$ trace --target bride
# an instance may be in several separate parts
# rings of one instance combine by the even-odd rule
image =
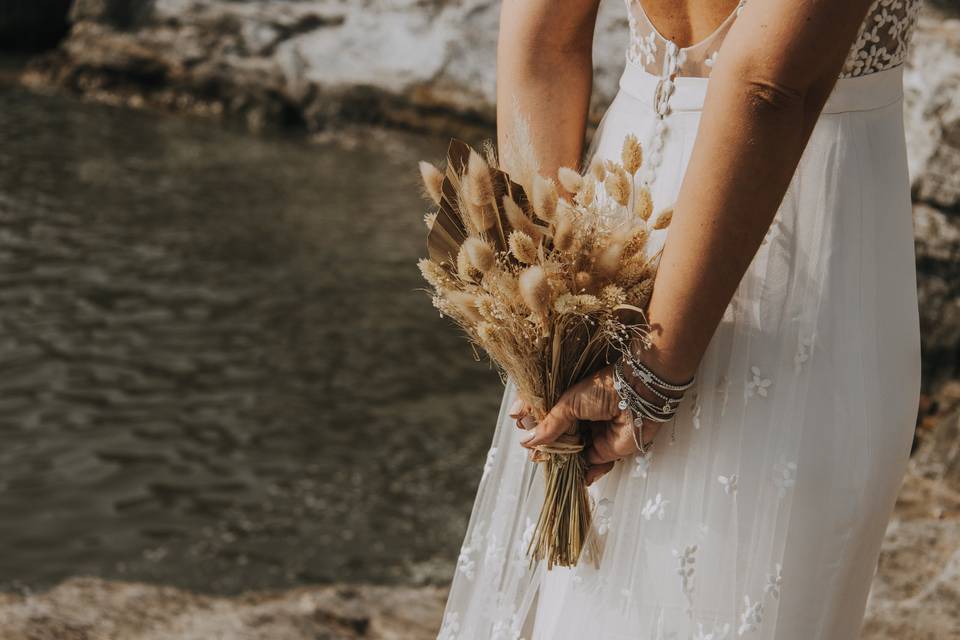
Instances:
[[[648,384],[628,371],[628,380],[644,398],[679,397],[686,381],[693,380],[670,424],[645,419],[639,431],[619,405],[610,368],[571,389],[538,425],[509,383],[439,633],[441,639],[699,639],[847,640],[857,638],[884,531],[907,462],[919,392],[919,335],[911,213],[902,118],[902,63],[919,8],[917,0],[690,0],[626,0],[631,36],[619,89],[586,155],[588,160],[617,158],[624,137],[632,132],[645,144],[645,175],[657,208],[674,206],[673,224],[652,237],[663,250],[649,311],[654,345],[635,354],[638,365],[667,385]],[[504,0],[498,56],[498,137],[505,150],[518,126],[515,113],[525,114],[544,175],[580,162],[591,87],[592,37],[599,0]],[[550,442],[576,420],[591,422],[594,444],[585,452],[600,559],[568,569],[530,565],[526,552],[543,496],[542,476],[527,457],[530,448]]]

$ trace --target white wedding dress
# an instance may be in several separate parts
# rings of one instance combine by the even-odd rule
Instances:
[[[871,8],[770,229],[717,329],[677,419],[673,444],[669,426],[659,432],[652,457],[621,462],[589,490],[595,503],[595,532],[603,547],[599,568],[582,561],[574,570],[529,566],[526,551],[542,499],[542,475],[516,443],[521,434],[507,414],[516,392],[509,383],[454,578],[439,638],[446,640],[720,639],[851,640],[857,636],[884,532],[908,459],[918,401],[920,369],[918,317],[911,210],[902,115],[902,63],[919,8],[917,0],[877,0]],[[680,49],[657,33],[637,0],[626,0],[632,37],[619,90],[593,141],[594,154],[617,159],[624,136],[632,132],[644,143],[648,164],[642,179],[649,182],[658,209],[674,202],[694,141],[710,69],[743,3],[708,39]]]

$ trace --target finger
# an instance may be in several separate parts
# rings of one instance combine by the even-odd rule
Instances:
[[[607,473],[615,466],[615,462],[610,462],[592,466],[587,469],[585,476],[585,481],[588,486]]]
[[[594,437],[592,445],[586,450],[585,458],[589,464],[602,464],[618,460],[636,452],[636,447],[632,440],[627,442],[615,428],[608,428],[603,430]]]
[[[558,402],[553,406],[544,419],[525,435],[521,440],[522,444],[528,448],[553,442],[564,433],[568,431],[572,432],[577,423],[577,419],[572,410],[569,394],[564,394]]]
[[[575,385],[565,392],[535,429],[536,435],[524,441],[526,446],[536,446],[554,441],[565,432],[573,432],[578,421],[604,421],[613,418],[619,411],[617,404],[609,394],[613,392],[605,385],[603,378],[598,374]]]
[[[508,415],[512,418],[516,419],[522,416],[525,403],[520,397],[517,397],[512,404],[509,410]]]

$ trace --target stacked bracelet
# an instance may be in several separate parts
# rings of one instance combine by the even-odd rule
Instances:
[[[627,355],[615,362],[613,387],[620,400],[618,405],[621,410],[630,410],[634,429],[633,436],[641,456],[646,455],[648,448],[642,444],[642,426],[645,419],[655,422],[664,423],[673,420],[683,397],[683,392],[692,387],[694,383],[694,377],[682,384],[673,384],[664,380],[636,358]],[[625,359],[634,375],[659,402],[649,400],[640,395],[625,378],[623,364]],[[680,397],[669,397],[664,391],[680,392]],[[675,441],[675,422],[671,437],[671,441]],[[637,436],[637,430],[641,431],[640,437]]]

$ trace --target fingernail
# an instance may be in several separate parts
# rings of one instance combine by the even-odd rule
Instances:
[[[535,417],[531,415],[528,415],[521,418],[520,423],[523,428],[527,430],[530,430],[537,426],[537,421]]]
[[[520,442],[522,445],[532,440],[536,435],[536,430],[534,429],[527,432],[521,437]]]
[[[512,404],[508,413],[512,416],[518,416],[523,408],[523,403],[522,399],[517,398]]]

